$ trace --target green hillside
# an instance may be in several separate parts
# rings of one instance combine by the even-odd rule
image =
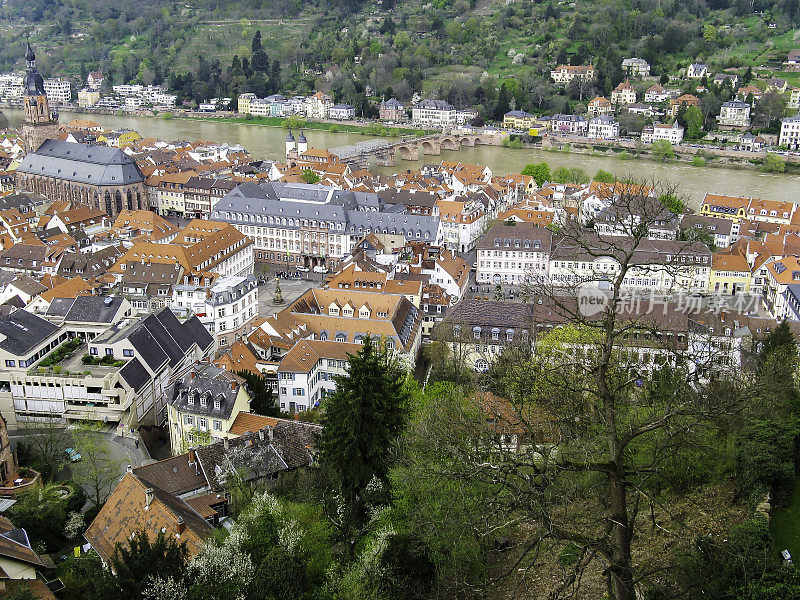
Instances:
[[[24,39],[28,34],[39,50],[40,68],[46,75],[67,75],[79,84],[89,70],[102,70],[112,82],[166,83],[185,100],[199,100],[251,91],[263,95],[277,91],[331,90],[337,100],[352,102],[368,115],[376,98],[394,96],[407,101],[415,92],[444,98],[459,106],[476,105],[488,117],[507,106],[529,110],[565,110],[588,94],[607,94],[622,79],[621,60],[628,55],[648,59],[656,76],[676,75],[680,68],[694,61],[705,61],[714,71],[763,66],[778,69],[790,48],[800,47],[800,0],[771,0],[752,3],[741,0],[652,1],[508,2],[504,0],[385,0],[378,2],[305,3],[298,0],[220,2],[216,0],[164,3],[148,0],[114,3],[107,0],[6,1],[0,24],[0,69],[21,68]],[[598,71],[598,84],[591,90],[560,90],[549,82],[549,70],[558,63],[582,64],[592,62]],[[253,35],[260,30],[264,52],[254,53]],[[496,97],[503,81],[507,83],[503,97]]]

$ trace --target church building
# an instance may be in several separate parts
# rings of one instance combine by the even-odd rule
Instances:
[[[105,212],[113,219],[123,210],[148,210],[148,199],[144,176],[133,159],[118,148],[60,141],[56,115],[50,112],[42,78],[35,66],[35,54],[28,43],[25,59],[27,63],[24,100],[25,122],[21,129],[27,153],[15,171],[16,190],[40,194],[54,201],[66,200],[76,204],[83,204]]]

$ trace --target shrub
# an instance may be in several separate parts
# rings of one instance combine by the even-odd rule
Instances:
[[[161,119],[166,120],[170,120],[174,118],[174,116],[172,112],[166,111],[168,112],[164,112],[161,116]]]
[[[706,162],[702,157],[698,156],[694,156],[691,162],[691,165],[696,167],[700,167],[705,166]]]

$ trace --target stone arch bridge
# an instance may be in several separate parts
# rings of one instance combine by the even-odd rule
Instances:
[[[413,138],[406,138],[395,141],[381,139],[369,140],[351,145],[330,149],[341,161],[347,163],[353,168],[359,168],[366,167],[371,160],[376,160],[379,165],[386,166],[393,166],[397,156],[402,160],[417,161],[421,155],[440,155],[443,150],[451,150],[456,151],[466,147],[474,147],[480,145],[501,145],[504,135],[494,132],[480,132],[467,134],[449,133],[434,134]]]

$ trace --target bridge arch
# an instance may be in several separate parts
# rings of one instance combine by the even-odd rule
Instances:
[[[460,146],[460,141],[456,138],[451,138],[443,138],[441,142],[441,150],[458,150]]]
[[[439,154],[441,149],[440,145],[438,146],[431,142],[432,141],[424,140],[420,145],[422,149],[424,154],[428,155]]]
[[[402,160],[414,161],[418,159],[419,155],[419,150],[417,146],[413,145],[404,145],[397,146],[396,150],[398,151]]]
[[[461,145],[469,147],[474,147],[475,143],[474,138],[465,137],[460,140]]]

